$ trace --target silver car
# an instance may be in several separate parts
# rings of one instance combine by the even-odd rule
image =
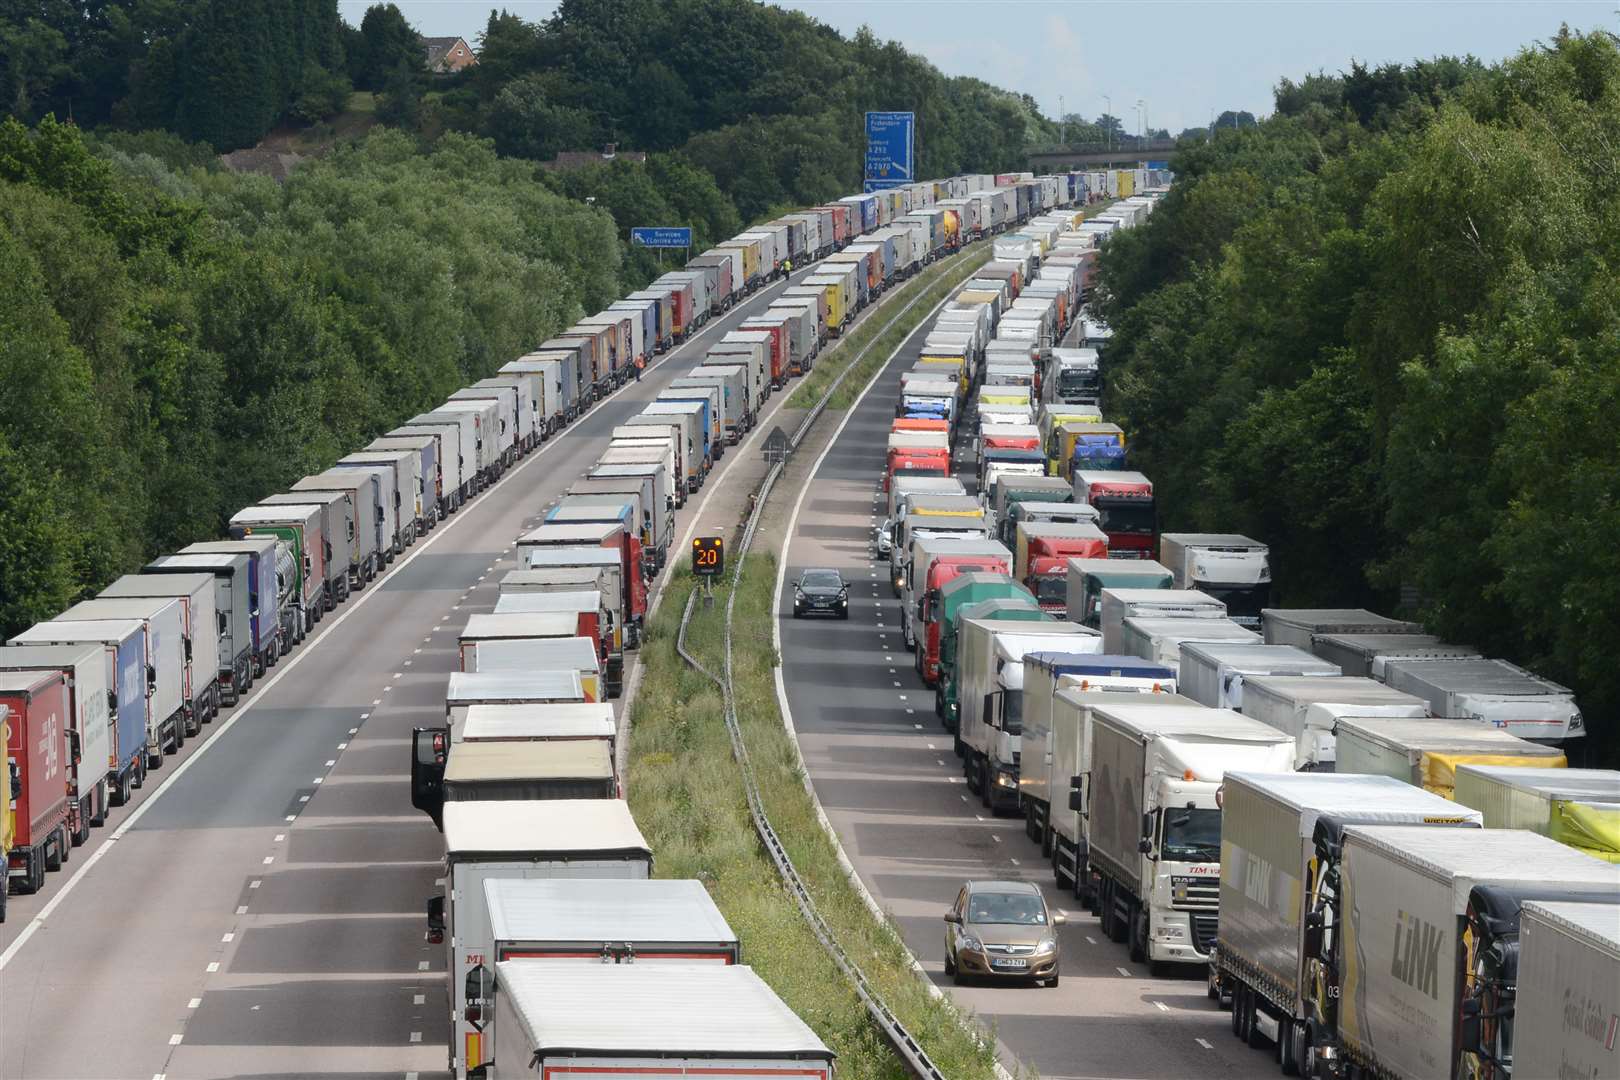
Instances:
[[[1064,915],[1050,913],[1038,887],[1026,881],[968,881],[962,888],[952,909],[945,915],[945,971],[959,985],[971,977],[999,980],[1012,979],[1044,982],[1047,987],[1058,986],[1060,975],[1060,949],[1056,928],[1065,924]]]

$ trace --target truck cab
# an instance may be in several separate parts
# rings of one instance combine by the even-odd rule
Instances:
[[[915,656],[915,665],[926,686],[934,687],[939,682],[942,633],[948,611],[943,599],[943,591],[948,584],[968,574],[980,574],[1009,581],[1009,558],[1004,554],[987,551],[979,554],[956,553],[940,555],[934,559],[928,570],[917,614],[917,648]]]
[[[1172,571],[1176,588],[1200,590],[1226,603],[1228,618],[1249,629],[1260,630],[1261,613],[1270,604],[1271,580],[1268,546],[1244,536],[1232,534],[1167,533],[1160,536],[1160,562]]]
[[[1074,473],[1073,486],[1075,500],[1095,507],[1099,512],[1099,525],[1109,538],[1110,557],[1150,559],[1157,548],[1157,522],[1152,482],[1140,472],[1082,470]]]

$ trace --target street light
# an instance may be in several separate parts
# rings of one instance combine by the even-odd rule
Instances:
[[[1105,118],[1111,120],[1112,116],[1111,96],[1104,94],[1105,106]],[[1113,147],[1112,138],[1112,125],[1108,125],[1106,129],[1107,148],[1111,152]]]

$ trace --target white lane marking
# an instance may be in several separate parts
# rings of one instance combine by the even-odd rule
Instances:
[[[331,759],[326,761],[325,766],[329,768],[335,766],[335,759]]]
[[[299,796],[299,803],[306,803],[310,800],[310,796],[306,795]]]
[[[911,708],[907,708],[905,712],[909,715],[915,715],[915,709]],[[915,725],[920,729],[921,725]]]
[[[410,666],[413,664],[413,660],[407,659],[403,662],[403,666]]]
[[[1153,1001],[1154,1006],[1162,1012],[1169,1013],[1169,1007],[1164,1003],[1160,1001]]]
[[[286,834],[276,834],[273,843],[280,843],[284,841],[286,837]]]
[[[221,939],[222,943],[231,943],[234,939],[234,932],[228,932],[223,934]]]
[[[960,796],[960,797],[963,802],[967,802],[968,801],[967,796],[964,794]]]
[[[205,969],[208,973],[217,973],[220,968],[220,962],[210,962]]]
[[[418,994],[413,996],[413,1005],[424,1005],[426,999],[424,994]]]
[[[914,724],[914,729],[918,730],[922,730],[922,724]]]
[[[258,889],[262,884],[262,879],[255,879],[250,882],[249,887],[251,889]]]
[[[991,838],[992,838],[993,842],[1000,843],[1002,839],[998,835],[992,834]]]
[[[1020,861],[1014,857],[1010,857],[1010,861],[1012,865],[1017,866],[1021,865]]]
[[[248,905],[239,905],[236,909],[236,914],[240,916],[245,914],[249,911]]]
[[[898,696],[900,700],[907,700],[907,694],[900,694]]]
[[[384,693],[391,691],[393,688],[392,684],[384,686]],[[396,673],[396,677],[399,677],[398,673]]]
[[[323,782],[323,778],[319,777],[314,778],[313,783],[318,785]]]
[[[177,1033],[171,1035],[169,1039],[169,1045],[173,1046],[181,1044],[183,1038],[182,1034]]]
[[[1131,972],[1127,969],[1123,967],[1116,967],[1116,972],[1117,970],[1122,977],[1131,977]]]
[[[202,1002],[202,997],[195,997],[190,999],[188,1005],[188,1009],[195,1009],[199,1008]]]
[[[1095,938],[1086,934],[1085,939],[1088,944],[1094,945],[1098,944]]]
[[[296,821],[296,815],[287,815],[284,820],[290,823]]]
[[[935,744],[931,743],[926,743],[928,750],[935,750],[936,748]]]
[[[1209,1050],[1213,1050],[1213,1044],[1200,1037],[1195,1037],[1195,1042],[1199,1044],[1203,1049]]]
[[[374,699],[371,706],[376,707],[381,705],[381,699]],[[370,714],[363,714],[362,719],[366,718]]]
[[[274,856],[267,856],[263,858],[262,863],[264,865],[272,865]]]
[[[341,742],[337,744],[337,749],[341,751],[347,748],[348,744],[347,742]]]
[[[414,1031],[410,1033],[409,1042],[414,1044],[422,1042],[422,1033],[420,1032]]]
[[[425,960],[419,962],[418,967],[418,971],[425,971],[429,970],[430,962]]]
[[[943,767],[945,763],[943,759],[936,759],[936,764]]]

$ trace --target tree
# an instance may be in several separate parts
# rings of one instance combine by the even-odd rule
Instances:
[[[425,53],[418,33],[395,3],[376,3],[367,8],[361,22],[358,45],[350,59],[350,73],[353,84],[362,89],[381,92],[389,89],[401,66],[419,74],[425,66]]]
[[[1236,111],[1230,110],[1225,110],[1218,115],[1214,123],[1214,128],[1230,127],[1235,128],[1256,126],[1257,122],[1253,114],[1245,110]]]
[[[377,120],[384,124],[412,131],[417,127],[421,114],[421,88],[418,72],[406,61],[401,61],[384,84],[376,109]]]

